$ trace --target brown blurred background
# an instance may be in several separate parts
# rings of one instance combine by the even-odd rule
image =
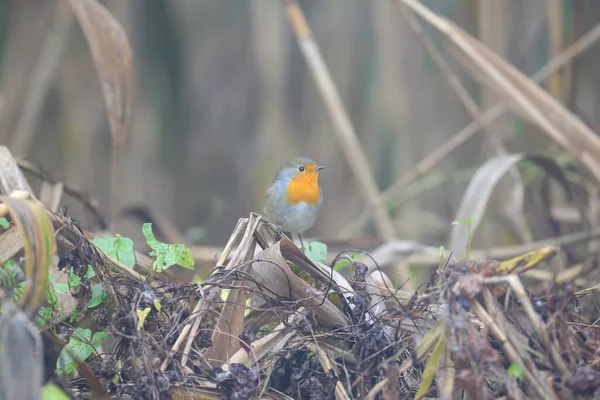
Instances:
[[[111,0],[103,2],[124,26],[131,40],[135,65],[135,93],[131,137],[123,170],[122,207],[142,205],[172,222],[182,233],[194,227],[200,244],[222,246],[239,218],[262,210],[263,193],[281,164],[297,155],[307,155],[327,167],[320,177],[326,199],[318,221],[308,235],[322,238],[372,236],[375,232],[370,224],[358,231],[349,228],[365,208],[363,197],[333,132],[334,128],[289,25],[282,2],[275,0]],[[304,11],[365,152],[381,191],[390,185],[473,120],[418,37],[391,0],[303,0],[298,2]],[[110,134],[99,80],[83,33],[64,3],[52,0],[0,0],[0,143],[8,145],[15,156],[28,159],[98,199],[102,213],[108,211],[110,170]],[[600,2],[593,0],[431,0],[422,2],[433,11],[452,20],[529,76],[600,21]],[[395,198],[391,214],[401,237],[434,246],[446,244],[458,203],[475,168],[492,155],[487,137],[481,131]],[[545,86],[595,131],[599,122],[600,48],[595,45],[568,65],[555,87]],[[556,152],[556,146],[520,118],[508,113],[487,129],[501,139],[508,152]],[[496,100],[460,69],[430,26],[421,25],[483,111]],[[517,241],[505,222],[501,204],[492,203],[486,221],[495,221],[490,233],[477,238],[479,245],[508,245]],[[135,239],[141,237],[141,219],[120,218],[116,230]],[[90,218],[76,202],[69,202],[69,213],[86,223]],[[548,18],[558,12],[559,20]]]

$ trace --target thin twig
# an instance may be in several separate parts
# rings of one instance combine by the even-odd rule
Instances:
[[[431,39],[422,29],[415,15],[406,7],[399,6],[400,11],[408,21],[409,25],[422,41],[423,45],[430,55],[454,91],[469,113],[472,119],[478,122],[483,128],[488,128],[483,122],[483,115],[480,109],[460,80],[456,73],[454,73],[440,52],[435,46]],[[515,186],[513,190],[517,196],[511,203],[511,207],[507,207],[509,220],[513,225],[514,230],[518,233],[522,240],[527,242],[532,240],[532,234],[524,221],[523,212],[523,206],[524,186],[522,178],[518,169],[514,167],[510,169],[510,175],[514,181]],[[487,131],[486,138],[497,155],[506,155],[508,152],[499,137]]]
[[[185,325],[176,341],[163,362],[160,367],[161,374],[165,372],[169,362],[173,356],[179,349],[181,345],[189,333],[192,325],[187,324],[189,325]],[[197,306],[201,305],[198,301]],[[198,310],[194,310],[194,312],[198,312]]]

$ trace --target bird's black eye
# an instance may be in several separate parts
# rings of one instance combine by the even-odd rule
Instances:
[[[304,166],[303,167],[302,165],[298,167],[298,169],[300,172],[304,172],[305,169]]]

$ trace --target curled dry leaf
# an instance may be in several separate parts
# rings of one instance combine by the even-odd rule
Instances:
[[[127,139],[127,131],[130,120],[133,95],[133,58],[130,44],[127,36],[122,26],[108,10],[96,0],[69,0],[70,4],[87,40],[101,83],[110,125],[113,150],[112,171],[111,206],[113,215],[118,207],[118,199],[117,194],[123,155]]]
[[[573,198],[566,178],[559,166],[551,158],[520,153],[494,157],[485,162],[476,172],[471,180],[459,206],[455,219],[457,221],[463,221],[467,218],[471,218],[470,226],[464,223],[459,223],[453,226],[450,241],[450,248],[457,259],[461,259],[466,256],[468,235],[473,236],[480,223],[487,205],[492,195],[494,189],[504,175],[519,163],[526,160],[536,164],[559,183],[569,198]]]
[[[113,140],[121,146],[126,142],[126,130],[131,112],[133,85],[133,60],[132,53],[128,38],[122,26],[106,8],[96,0],[70,0],[70,4],[89,44],[96,68],[100,78],[110,123]]]
[[[328,300],[324,298],[325,294],[319,291],[314,287],[294,274],[288,266],[281,249],[281,242],[278,242],[270,247],[260,252],[256,257],[257,261],[253,262],[252,267],[259,283],[266,288],[265,292],[270,292],[282,297],[298,301],[299,305],[304,306],[307,310],[315,315],[320,324],[331,327],[347,327],[348,321],[344,314],[338,309]]]
[[[283,257],[301,270],[308,273],[313,277],[329,287],[332,292],[339,293],[340,300],[344,302],[344,305],[352,309],[355,307],[349,302],[348,299],[354,296],[354,291],[348,281],[339,273],[333,269],[325,265],[313,262],[292,242],[284,238],[280,242],[280,247]],[[334,296],[338,296],[336,293]]]
[[[370,274],[366,276],[366,291],[371,295],[370,304],[370,310],[375,316],[379,316],[385,314],[387,308],[383,299],[394,294],[394,287],[386,274],[379,270],[375,270]]]
[[[24,249],[24,269],[26,281],[21,299],[21,304],[31,311],[35,310],[45,301],[47,290],[49,268],[55,260],[57,249],[53,224],[46,210],[34,200],[17,199],[5,196],[0,196],[0,201],[8,206],[9,212],[15,226],[21,237]]]

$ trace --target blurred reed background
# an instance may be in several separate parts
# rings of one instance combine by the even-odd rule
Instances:
[[[281,163],[298,155],[309,156],[327,167],[320,177],[325,193],[324,208],[309,235],[325,238],[374,237],[377,232],[371,223],[358,223],[366,205],[362,190],[334,133],[335,129],[286,16],[285,2],[274,0],[155,0],[133,1],[111,0],[102,2],[126,28],[134,54],[135,93],[130,137],[122,170],[121,207],[145,206],[184,232],[193,227],[203,228],[199,244],[223,246],[238,219],[252,211],[261,212],[265,190]],[[410,172],[423,159],[444,145],[474,119],[474,110],[485,111],[498,100],[497,93],[476,82],[475,72],[460,67],[445,40],[431,25],[418,18],[422,33],[412,25],[417,19],[396,0],[299,0],[359,139],[379,189],[383,191]],[[84,36],[65,2],[50,0],[0,0],[0,143],[8,145],[15,156],[40,164],[57,179],[65,180],[98,200],[102,213],[107,214],[110,201],[110,135],[100,83]],[[503,152],[533,152],[561,156],[564,151],[532,124],[513,113],[506,113],[413,179],[386,202],[398,237],[434,246],[446,245],[460,201],[475,169],[492,156]],[[593,0],[430,0],[421,2],[433,12],[456,23],[529,77],[600,22],[600,2]],[[596,131],[599,122],[600,47],[593,45],[580,56],[572,59],[542,87]],[[507,179],[506,190],[496,190],[474,245],[484,247],[509,245],[524,241],[515,231],[515,218],[508,209],[514,184]],[[533,225],[533,239],[553,236],[535,205],[526,191],[524,215]],[[141,238],[141,220],[120,217],[115,229],[126,237]],[[474,108],[469,109],[458,96],[435,54],[453,71]],[[91,219],[76,201],[69,204],[69,214],[85,223]]]

